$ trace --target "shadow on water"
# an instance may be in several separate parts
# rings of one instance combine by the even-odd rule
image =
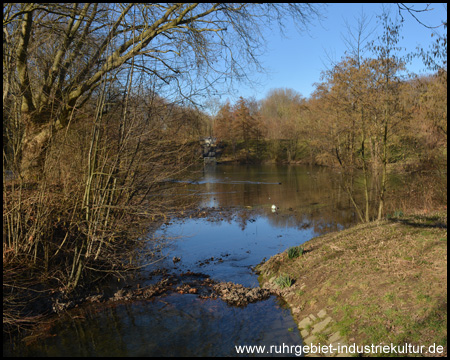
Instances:
[[[230,307],[220,300],[202,300],[194,295],[180,295],[176,294],[146,302],[137,302],[109,307],[100,311],[95,307],[91,307],[83,312],[84,319],[67,317],[52,329],[53,336],[27,347],[23,347],[14,355],[25,356],[158,356],[237,356],[235,345],[280,345],[284,344],[298,345],[302,342],[296,331],[290,331],[296,326],[289,315],[289,310],[281,308],[274,298],[254,304],[250,304],[244,308]]]

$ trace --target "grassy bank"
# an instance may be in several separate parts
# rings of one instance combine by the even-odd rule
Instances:
[[[280,276],[289,277],[292,285],[279,290],[280,295],[288,302],[297,323],[307,316],[324,309],[334,320],[326,331],[337,332],[350,344],[365,345],[392,344],[443,345],[446,353],[447,341],[447,216],[445,212],[431,214],[411,215],[379,222],[358,225],[352,228],[318,237],[303,244],[304,254],[289,259],[288,250],[273,257],[259,267],[261,285],[265,287],[280,288]]]

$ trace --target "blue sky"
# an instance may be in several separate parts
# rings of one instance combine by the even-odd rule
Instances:
[[[287,26],[285,39],[277,30],[267,34],[267,52],[259,59],[269,74],[254,74],[251,78],[260,84],[252,88],[246,85],[237,85],[234,93],[221,98],[222,102],[228,98],[234,103],[240,95],[245,98],[253,97],[259,100],[265,97],[270,89],[284,87],[293,89],[308,98],[314,90],[314,83],[320,81],[320,73],[330,65],[329,57],[334,61],[338,61],[344,54],[346,48],[342,37],[347,34],[345,20],[352,26],[356,25],[362,10],[371,20],[371,27],[376,27],[374,38],[381,28],[377,23],[377,16],[382,10],[381,4],[368,3],[352,4],[338,4],[334,3],[327,6],[323,15],[327,17],[320,22],[316,22],[309,27],[308,33],[299,33],[291,23]],[[429,44],[435,40],[430,36],[433,31],[442,34],[444,30],[442,26],[437,29],[430,30],[420,24],[408,12],[402,12],[405,21],[401,33],[405,37],[399,45],[412,52],[418,45],[428,48]],[[441,24],[447,17],[445,5],[436,3],[430,5],[431,11],[417,14],[418,18],[427,25],[434,26]],[[422,62],[418,60],[408,65],[408,70],[417,73],[427,72]],[[389,4],[393,17],[398,13],[397,5]],[[424,9],[427,4],[407,4],[412,5],[417,9]]]

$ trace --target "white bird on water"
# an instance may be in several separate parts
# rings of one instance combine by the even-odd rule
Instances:
[[[277,206],[276,205],[272,205],[272,212],[275,212],[277,210]]]

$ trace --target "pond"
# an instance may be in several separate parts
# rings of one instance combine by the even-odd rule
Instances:
[[[346,195],[340,188],[336,173],[323,168],[303,166],[262,166],[218,165],[205,168],[200,177],[186,178],[180,191],[197,199],[199,217],[172,219],[149,236],[166,240],[158,252],[160,261],[142,270],[142,274],[149,273],[159,266],[174,274],[193,272],[207,274],[212,280],[238,283],[248,287],[258,287],[258,278],[252,268],[263,260],[321,234],[345,228],[357,222],[356,216]],[[299,346],[302,341],[289,309],[276,297],[239,307],[229,305],[219,299],[203,299],[195,294],[171,293],[146,301],[86,305],[69,311],[50,330],[51,336],[24,344],[4,344],[4,355],[27,356],[238,356],[235,345],[266,346],[265,355],[284,355],[267,352],[271,345]]]

